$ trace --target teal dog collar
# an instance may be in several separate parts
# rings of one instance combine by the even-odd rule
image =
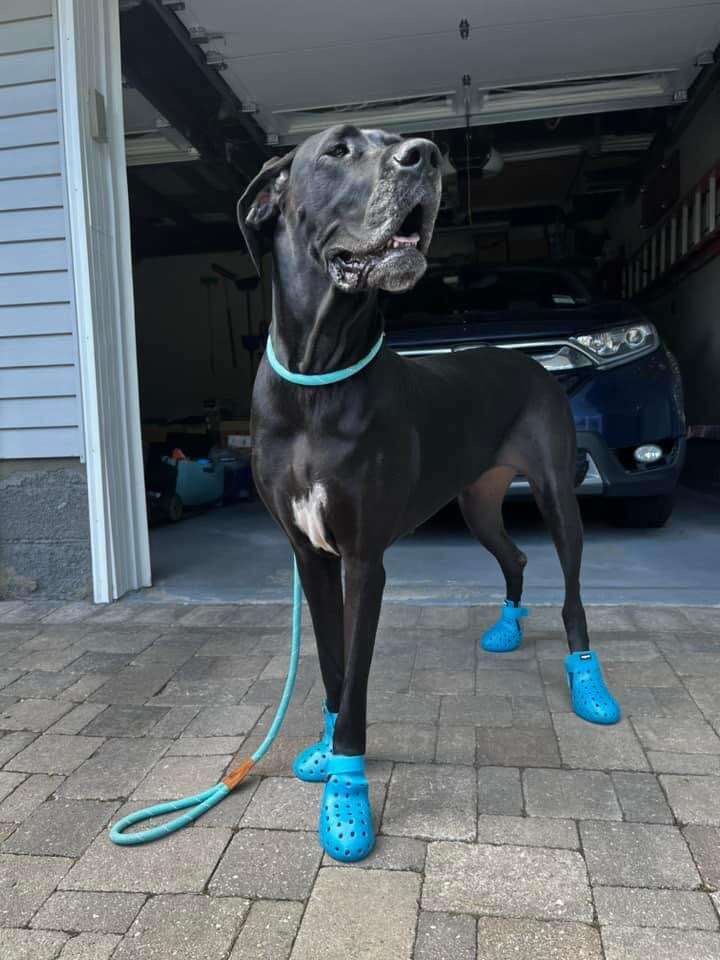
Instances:
[[[301,374],[290,371],[279,362],[275,353],[270,336],[268,336],[266,351],[267,359],[274,372],[287,381],[300,386],[321,386],[333,384],[350,378],[366,367],[375,357],[382,347],[385,334],[383,332],[367,355],[353,365],[333,372],[321,374]]]

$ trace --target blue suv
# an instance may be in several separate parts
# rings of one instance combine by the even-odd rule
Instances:
[[[631,303],[595,297],[575,272],[553,267],[488,266],[432,269],[412,292],[396,297],[388,294],[382,302],[389,347],[408,357],[494,346],[524,351],[554,374],[567,392],[576,424],[578,447],[576,489],[578,495],[605,497],[613,521],[623,526],[656,527],[665,524],[673,509],[676,488],[684,460],[686,428],[680,375],[675,359],[663,345],[653,324]],[[510,486],[510,496],[528,496],[530,487],[521,476]]]

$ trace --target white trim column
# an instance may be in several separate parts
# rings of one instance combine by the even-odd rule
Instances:
[[[55,0],[58,35],[59,80],[62,111],[62,142],[65,160],[72,266],[75,288],[82,407],[90,521],[94,596],[95,602],[107,602],[151,583],[151,577],[142,454],[134,316],[128,196],[125,161],[118,0]]]

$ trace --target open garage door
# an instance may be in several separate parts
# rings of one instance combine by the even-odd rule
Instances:
[[[412,297],[402,298],[386,312],[395,349],[416,354],[492,344],[524,349],[555,372],[570,395],[579,432],[578,493],[603,500],[615,523],[662,524],[673,509],[672,495],[686,455],[683,401],[675,357],[658,344],[663,337],[680,360],[687,395],[694,397],[691,422],[704,430],[716,421],[709,396],[712,362],[698,380],[693,358],[710,336],[705,322],[691,319],[701,294],[685,291],[688,323],[673,321],[673,292],[698,263],[692,243],[681,248],[682,217],[692,217],[691,186],[702,178],[702,248],[717,224],[717,193],[710,193],[720,148],[705,106],[719,81],[714,52],[720,35],[717,3],[643,3],[505,2],[474,7],[411,2],[342,8],[328,2],[299,7],[278,2],[237,5],[229,0],[122,0],[121,13],[127,163],[132,225],[139,364],[146,461],[167,463],[178,450],[188,461],[148,480],[152,506],[160,506],[155,574],[164,586],[178,573],[179,593],[209,600],[237,598],[244,588],[226,578],[233,550],[249,550],[261,560],[246,585],[249,597],[271,599],[285,592],[286,552],[281,538],[264,554],[272,529],[257,504],[238,507],[221,476],[177,499],[179,471],[213,474],[205,462],[231,450],[235,472],[246,466],[251,388],[270,320],[271,292],[268,272],[258,281],[235,224],[235,200],[264,161],[334,123],[381,128],[433,138],[443,155],[443,196],[425,286],[418,292],[426,314],[420,324]],[[665,377],[657,398],[633,394],[621,342],[602,343],[620,330],[648,359],[645,374]],[[210,509],[191,525],[166,526],[188,504],[209,508],[229,500],[223,519]],[[670,235],[660,229],[673,210],[678,219],[676,265],[670,259]],[[431,591],[417,568],[404,595]],[[468,319],[470,309],[483,311],[483,329]],[[216,548],[231,527],[233,540],[226,553]],[[521,499],[529,490],[520,476],[512,489]],[[600,381],[607,388],[602,403],[596,399]],[[241,508],[241,528],[228,522]],[[436,321],[430,324],[426,307],[432,301]]]
[[[223,78],[255,115],[271,142],[292,143],[334,123],[347,122],[408,132],[449,129],[466,124],[479,125],[668,105],[683,101],[698,71],[698,56],[705,52],[718,16],[715,5],[660,2],[650,11],[642,0],[598,4],[557,0],[547,3],[493,2],[471,7],[461,2],[437,4],[401,0],[390,5],[358,5],[343,9],[342,16],[333,2],[314,3],[311,10],[278,2],[236,5],[228,0],[198,0],[177,13],[195,41],[206,40],[215,65],[224,64]]]

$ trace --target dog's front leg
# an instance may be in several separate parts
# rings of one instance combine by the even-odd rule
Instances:
[[[385,581],[385,573],[381,558],[370,561],[345,560],[346,586],[344,626],[346,669],[334,741],[335,752],[344,755],[364,755],[366,740],[367,689]]]
[[[323,794],[319,830],[321,844],[332,858],[342,861],[357,861],[368,855],[374,844],[374,836],[365,767],[367,688],[385,581],[382,557],[371,560],[345,560],[346,579],[344,628],[345,642],[345,675],[334,737],[333,753],[328,762],[329,778]]]
[[[295,546],[295,553],[303,589],[308,602],[315,634],[321,672],[325,689],[325,701],[323,705],[323,729],[319,740],[301,751],[295,758],[292,766],[295,776],[306,782],[323,782],[327,777],[327,763],[332,750],[334,728],[341,697],[344,676],[343,605],[341,563],[339,557],[320,553],[309,548]]]
[[[322,678],[325,687],[327,709],[335,715],[339,708],[345,670],[343,642],[344,620],[341,572],[341,560],[337,557],[306,548],[295,552],[304,593],[308,603],[315,635]]]

